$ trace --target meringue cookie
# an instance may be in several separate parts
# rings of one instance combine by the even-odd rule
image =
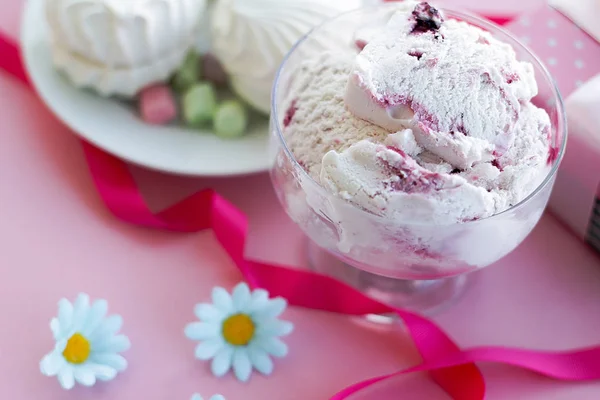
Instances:
[[[190,48],[194,47],[195,35],[202,14],[206,8],[206,0],[46,0],[46,15],[50,32],[53,60],[56,68],[65,72],[68,78],[78,87],[93,89],[100,94],[106,96],[132,97],[147,85],[165,80],[179,67]]]
[[[233,90],[255,108],[263,113],[270,113],[270,92],[276,72],[285,55],[298,40],[311,29],[324,21],[340,13],[361,7],[367,0],[217,0],[211,12],[211,50],[219,60],[230,76]]]

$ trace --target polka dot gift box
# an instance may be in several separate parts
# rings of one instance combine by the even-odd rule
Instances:
[[[568,226],[583,240],[600,252],[600,112],[600,27],[600,0],[551,0],[550,4],[521,16],[507,27],[518,37],[532,48],[547,66],[554,77],[564,98],[567,115],[569,136],[567,143],[567,150],[557,176],[555,187],[549,205],[550,210]]]
[[[583,13],[587,17],[589,11],[580,5],[589,2],[591,11],[598,7],[596,17],[600,19],[600,2],[596,0],[554,0],[549,4],[522,15],[506,27],[510,31],[523,42],[528,45],[545,64],[556,80],[562,95],[565,99],[577,88],[581,86],[600,71],[600,38],[595,38],[598,29],[595,22],[586,18],[578,18]],[[580,4],[576,9],[570,6],[576,3]]]

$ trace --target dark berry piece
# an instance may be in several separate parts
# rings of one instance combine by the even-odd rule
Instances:
[[[557,158],[558,160],[559,152],[559,148],[555,146],[551,145],[549,148],[549,150],[547,162],[548,165],[552,165]]]
[[[423,54],[424,53],[418,50],[414,50],[414,49],[410,51],[409,50],[408,55],[417,58],[417,60],[420,60],[422,58]]]
[[[418,4],[412,12],[412,17],[416,20],[415,25],[412,32],[426,32],[431,31],[435,32],[440,28],[443,22],[443,18],[439,11],[435,8],[430,5],[427,2],[423,2]]]
[[[289,107],[286,111],[284,118],[283,123],[284,128],[287,128],[291,123],[293,119],[298,108],[296,104],[297,104],[297,100],[293,100]]]
[[[365,48],[368,43],[365,40],[361,39],[357,39],[355,42],[355,46],[361,51]]]
[[[503,169],[498,159],[497,158],[493,160],[492,160],[491,164],[498,169],[498,170],[503,171]]]

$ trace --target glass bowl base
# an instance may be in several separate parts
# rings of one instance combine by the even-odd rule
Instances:
[[[308,257],[309,265],[312,270],[321,274],[330,276],[351,286],[374,299],[390,306],[425,315],[432,315],[453,304],[465,290],[467,277],[473,274],[463,274],[452,277],[432,280],[406,280],[370,273],[343,262],[327,251],[323,249],[308,239]],[[388,323],[396,317],[391,314],[384,315],[368,315],[367,319],[380,323]]]

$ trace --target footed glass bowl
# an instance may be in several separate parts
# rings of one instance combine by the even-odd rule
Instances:
[[[282,64],[273,87],[270,127],[270,153],[274,159],[271,171],[272,181],[279,199],[288,214],[300,227],[309,239],[308,249],[311,266],[318,272],[332,276],[387,304],[423,313],[431,311],[455,298],[464,286],[467,274],[492,264],[513,251],[528,235],[538,222],[547,204],[565,148],[567,134],[564,106],[558,90],[551,76],[534,54],[510,34],[494,24],[471,14],[443,8],[446,17],[465,21],[488,31],[498,39],[513,46],[519,59],[530,62],[534,67],[539,93],[533,103],[547,110],[551,118],[552,141],[559,154],[548,169],[547,175],[529,196],[509,209],[490,217],[468,222],[442,225],[411,224],[387,220],[357,207],[325,190],[300,166],[287,146],[282,130],[286,110],[283,103],[296,69],[303,60],[327,49],[355,51],[355,32],[383,25],[398,5],[386,4],[353,11],[334,18],[313,30],[296,44]]]

